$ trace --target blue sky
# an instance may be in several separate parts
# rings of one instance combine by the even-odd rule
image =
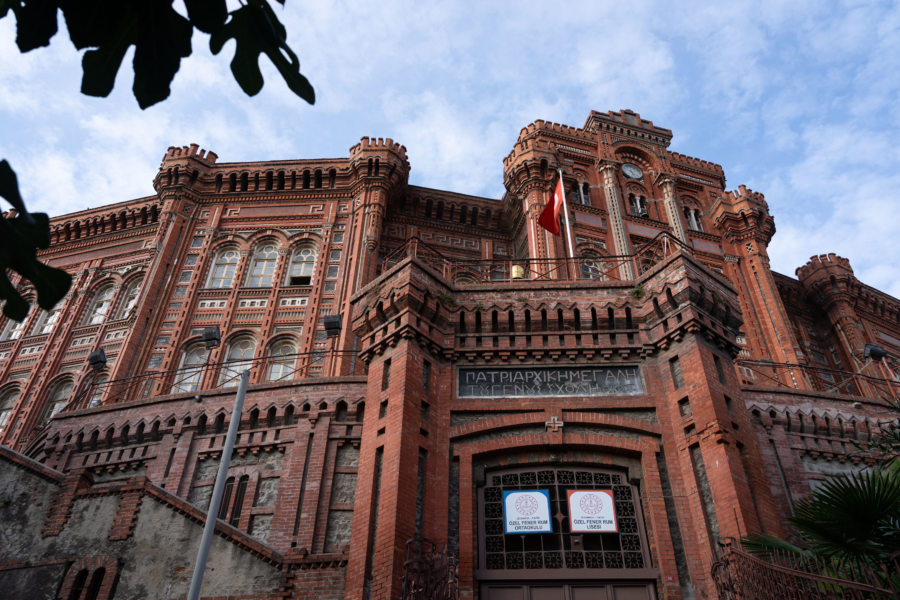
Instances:
[[[63,30],[48,47],[21,56],[14,45],[14,19],[0,19],[0,152],[17,170],[25,199],[32,208],[56,215],[151,194],[151,181],[167,146],[196,142],[228,161],[345,156],[362,135],[391,137],[407,146],[414,184],[498,198],[502,195],[502,162],[523,126],[539,118],[581,127],[589,111],[630,108],[675,133],[671,149],[723,165],[730,190],[742,184],[765,194],[778,230],[769,250],[774,269],[790,275],[812,255],[831,251],[849,258],[860,280],[900,297],[900,265],[894,245],[900,224],[900,2],[758,1],[710,3],[630,2],[329,2],[289,0],[284,8],[276,7],[319,99],[313,107],[294,97],[263,58],[266,85],[258,97],[244,97],[228,71],[230,45],[218,56],[210,55],[207,36],[195,32],[192,56],[183,63],[168,100],[141,112],[131,94],[131,69],[124,65],[110,99],[80,96],[80,59]]]

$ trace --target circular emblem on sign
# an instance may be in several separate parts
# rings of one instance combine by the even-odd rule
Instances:
[[[584,493],[579,501],[579,505],[581,509],[585,514],[596,515],[602,512],[603,508],[603,502],[601,494],[589,493]]]
[[[524,494],[518,497],[515,502],[515,507],[518,513],[526,516],[534,514],[538,509],[539,506],[537,500],[532,495]]]

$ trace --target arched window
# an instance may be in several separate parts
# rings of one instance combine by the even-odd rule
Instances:
[[[142,280],[139,279],[130,283],[129,283],[123,295],[117,316],[118,319],[125,319],[131,316],[137,304],[139,296]]]
[[[216,256],[214,264],[210,272],[206,288],[231,288],[240,257],[238,250],[234,248],[226,248],[219,251]]]
[[[569,189],[567,200],[575,204],[586,205],[590,205],[589,194],[589,187],[587,183],[582,185],[576,182],[572,184],[570,191]]]
[[[62,309],[62,304],[61,302],[49,311],[42,311],[40,314],[33,330],[33,335],[41,335],[51,333],[60,314]]]
[[[701,215],[699,210],[689,207],[685,207],[684,213],[687,223],[689,229],[695,231],[702,232]]]
[[[268,353],[269,359],[269,364],[266,379],[269,381],[283,381],[291,379],[295,371],[296,353],[296,349],[293,343],[287,340],[280,340],[271,345]]]
[[[249,287],[271,287],[277,263],[278,251],[276,244],[270,241],[262,244],[257,247],[255,251],[251,262],[246,284]]]
[[[85,315],[82,325],[93,325],[103,323],[110,308],[115,293],[115,289],[113,285],[108,285],[101,288],[95,292],[94,297]]]
[[[47,423],[53,416],[61,411],[65,407],[69,400],[73,386],[72,382],[67,380],[58,383],[52,388],[47,400],[44,411],[44,416],[41,423]]]
[[[15,403],[20,395],[20,388],[13,387],[0,394],[0,434],[7,428]]]
[[[310,285],[317,255],[316,249],[310,245],[304,245],[295,249],[293,253],[288,271],[287,280],[287,284],[292,286],[301,285]]]
[[[632,215],[642,217],[648,217],[646,202],[644,196],[631,193],[628,198],[629,200],[629,210]]]
[[[74,580],[68,599],[71,600],[80,600],[89,573],[87,569],[81,569],[77,574]]]
[[[610,266],[605,262],[601,258],[596,252],[589,251],[582,254],[581,274],[583,279],[606,280]]]
[[[19,338],[24,330],[26,323],[27,317],[21,321],[16,321],[12,319],[7,319],[7,322],[0,334],[0,341],[14,340]]]
[[[204,366],[208,356],[208,352],[204,345],[198,342],[190,345],[185,350],[181,362],[180,369],[175,375],[175,380],[172,387],[172,393],[189,392],[197,390],[201,380]]]
[[[240,373],[249,368],[252,363],[255,350],[255,341],[249,337],[240,337],[229,342],[226,353],[225,364],[222,365],[218,384],[220,386],[230,386],[237,385],[240,377]]]
[[[94,381],[87,407],[94,407],[100,405],[102,398],[107,387],[107,383],[109,379],[109,374],[104,374],[97,377]]]

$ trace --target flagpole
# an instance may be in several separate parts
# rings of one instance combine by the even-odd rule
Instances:
[[[572,240],[566,199],[564,182],[561,167],[558,167],[558,172],[560,180],[560,188],[562,192],[562,200],[564,215],[564,220],[566,233],[567,243],[569,254],[568,258],[575,259],[572,244]]]

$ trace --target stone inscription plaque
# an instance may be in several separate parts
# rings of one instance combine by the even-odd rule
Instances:
[[[602,396],[636,395],[645,393],[637,366],[594,366],[574,367],[520,367],[498,368],[458,368],[458,398]]]

